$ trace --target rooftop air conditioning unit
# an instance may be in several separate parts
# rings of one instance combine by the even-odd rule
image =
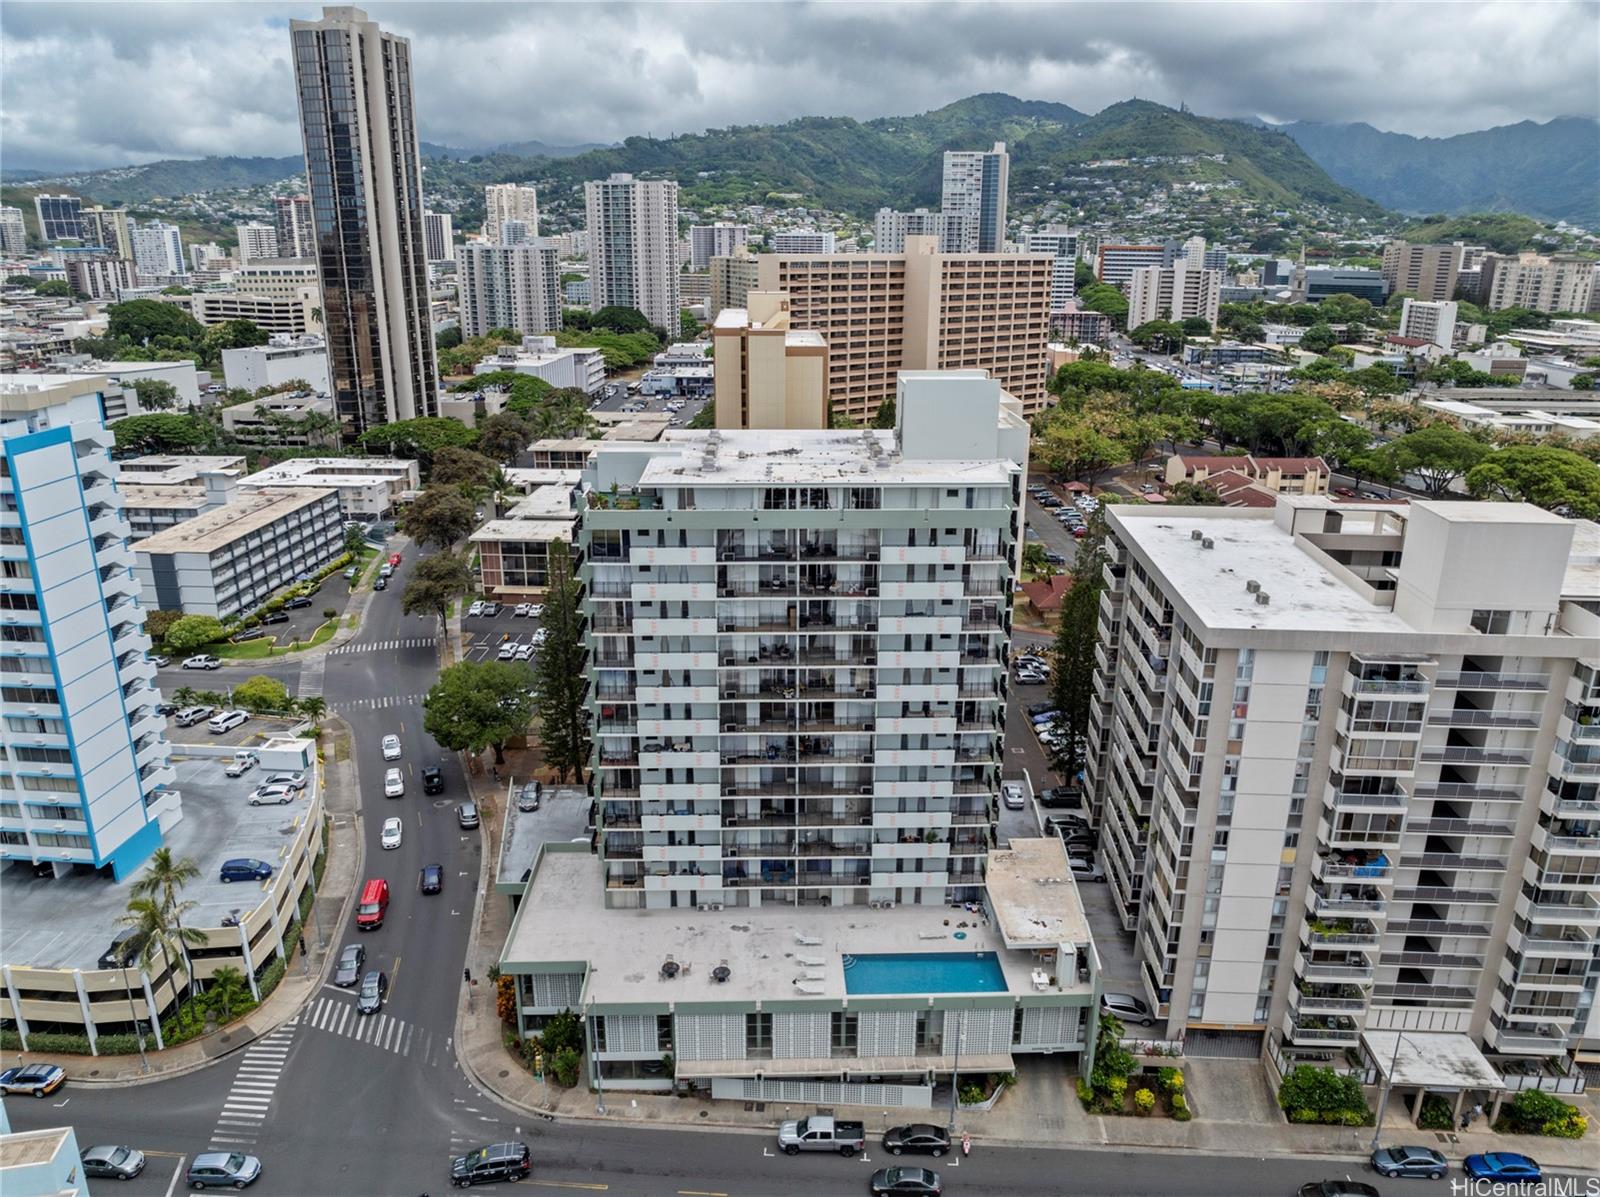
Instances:
[[[1257,591],[1255,598],[1256,604],[1264,606],[1270,604],[1270,596],[1267,592],[1261,591]]]
[[[1190,537],[1191,541],[1198,541],[1202,540],[1204,534],[1201,530],[1195,529],[1191,530]]]
[[[1200,541],[1202,549],[1209,550],[1214,549],[1214,539],[1207,537]]]
[[[1246,591],[1253,594],[1260,592],[1260,585],[1259,581],[1251,579],[1246,582]]]

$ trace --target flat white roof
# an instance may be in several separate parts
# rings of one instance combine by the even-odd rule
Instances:
[[[510,467],[502,470],[508,480],[518,487],[530,492],[536,488],[547,484],[564,483],[568,485],[576,485],[581,481],[582,471],[577,469],[527,468]]]
[[[723,430],[715,442],[708,431],[671,430],[660,441],[663,451],[652,457],[639,480],[643,486],[675,486],[688,477],[709,485],[825,485],[836,483],[864,486],[916,483],[956,486],[1008,484],[1008,464],[999,460],[930,460],[901,458],[894,432],[886,430],[771,430]],[[703,456],[709,445],[717,445],[714,469],[705,468]],[[607,447],[603,442],[597,452],[606,453]],[[868,447],[875,442],[877,453]]]
[[[295,512],[336,494],[333,489],[287,488],[263,488],[254,489],[223,505],[161,530],[151,536],[133,543],[132,547],[137,553],[158,554],[189,552],[209,552],[233,543]]]
[[[1382,1075],[1389,1075],[1392,1085],[1415,1086],[1451,1091],[1467,1089],[1498,1090],[1504,1086],[1503,1079],[1473,1042],[1471,1036],[1465,1033],[1405,1032],[1369,1030],[1361,1032],[1363,1043]]]
[[[1004,939],[1009,947],[1047,947],[1068,943],[1082,945],[1090,941],[1091,933],[1061,837],[1051,835],[1012,838],[1007,849],[990,850],[987,859],[985,886]]]
[[[476,543],[488,541],[505,542],[536,542],[571,541],[573,529],[571,521],[546,518],[522,519],[516,517],[487,521],[469,537],[470,542]]]
[[[573,519],[576,513],[571,498],[574,484],[552,483],[536,488],[510,508],[505,515],[510,519]]]
[[[291,459],[262,470],[245,478],[244,483],[253,486],[317,485],[346,485],[408,478],[415,467],[415,462],[401,459],[363,458],[303,458]]]
[[[1572,520],[1573,537],[1561,593],[1564,599],[1600,599],[1600,525],[1588,520]]]

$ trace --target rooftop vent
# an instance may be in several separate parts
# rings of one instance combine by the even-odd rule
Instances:
[[[1255,597],[1255,602],[1259,605],[1264,606],[1270,604],[1270,595],[1264,591],[1257,591]]]
[[[1206,537],[1200,541],[1202,549],[1209,550],[1214,549],[1214,539]]]
[[[1190,537],[1191,541],[1200,541],[1203,537],[1203,532],[1199,529],[1193,529],[1190,533]]]
[[[1252,579],[1246,581],[1246,589],[1248,593],[1258,593],[1260,590],[1260,583],[1256,580]]]

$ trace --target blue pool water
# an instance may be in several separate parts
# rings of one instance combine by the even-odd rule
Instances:
[[[994,952],[875,954],[843,957],[847,994],[866,994],[1004,992],[1007,984]]]

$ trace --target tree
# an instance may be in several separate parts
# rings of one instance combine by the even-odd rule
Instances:
[[[537,690],[536,708],[540,726],[540,737],[546,764],[556,769],[560,780],[565,781],[570,771],[581,785],[584,763],[589,757],[589,736],[584,703],[583,650],[578,582],[573,578],[570,555],[566,543],[554,540],[549,546],[548,585],[540,624],[546,638],[539,648],[536,666]]]
[[[407,615],[436,614],[442,627],[446,620],[450,604],[471,593],[474,587],[472,572],[464,559],[447,550],[421,558],[413,570],[401,597],[402,612]]]
[[[233,705],[254,712],[282,712],[290,709],[291,701],[287,688],[282,681],[268,675],[254,675],[233,688]]]
[[[1120,329],[1125,327],[1128,310],[1128,303],[1126,298],[1118,288],[1101,283],[1093,283],[1078,292],[1078,298],[1084,308],[1104,313],[1111,318],[1114,327]]]
[[[1297,1065],[1284,1079],[1279,1089],[1278,1100],[1291,1122],[1362,1125],[1370,1118],[1370,1112],[1358,1076],[1341,1074],[1330,1068],[1319,1068],[1308,1065]]]
[[[1061,414],[1045,423],[1044,431],[1035,448],[1034,457],[1054,473],[1075,479],[1093,482],[1097,476],[1126,458],[1125,453],[1115,440],[1101,433],[1084,421]]]
[[[1335,470],[1341,470],[1351,458],[1369,452],[1372,445],[1372,436],[1366,429],[1341,418],[1331,418],[1315,422],[1305,437],[1308,449],[1313,453],[1326,459]]]
[[[1370,398],[1401,394],[1406,390],[1406,385],[1396,374],[1392,368],[1382,363],[1376,363],[1362,369],[1348,372],[1344,377],[1343,381],[1359,388]]]
[[[135,344],[143,344],[161,337],[170,338],[193,345],[204,338],[206,330],[191,314],[179,305],[150,299],[139,299],[108,306],[106,313],[108,318],[107,335],[111,339],[126,338]]]
[[[26,274],[12,274],[5,278],[4,285],[8,287],[22,287],[33,291],[38,287],[39,281]]]
[[[436,349],[441,351],[456,348],[462,344],[463,336],[459,326],[452,326],[440,331],[436,336]]]
[[[455,485],[470,488],[479,488],[485,486],[496,471],[496,463],[481,453],[471,450],[452,446],[448,446],[435,453],[430,478],[432,483],[438,485]]]
[[[476,524],[475,509],[471,501],[455,487],[429,486],[402,513],[399,520],[400,529],[420,544],[445,549],[469,533]]]
[[[1370,301],[1345,293],[1339,293],[1325,298],[1319,306],[1322,319],[1334,323],[1348,324],[1370,322],[1373,318],[1374,310]]]
[[[1055,668],[1052,677],[1051,697],[1060,713],[1056,722],[1064,734],[1055,758],[1068,784],[1075,784],[1084,766],[1096,669],[1095,650],[1098,639],[1099,603],[1104,586],[1103,569],[1107,559],[1104,550],[1105,527],[1103,514],[1096,512],[1088,522],[1088,534],[1078,544],[1073,569],[1074,583],[1062,599],[1055,645]]]
[[[635,308],[615,305],[608,305],[595,312],[590,319],[588,327],[605,329],[622,334],[649,332],[652,327],[646,317]]]
[[[129,417],[115,421],[111,426],[117,448],[130,453],[159,453],[192,450],[206,444],[208,439],[205,430],[190,416],[171,414],[151,414]]]
[[[1357,493],[1363,480],[1375,482],[1392,483],[1398,480],[1399,475],[1395,467],[1392,455],[1385,448],[1365,451],[1347,456],[1342,463],[1342,469],[1355,480]]]
[[[1558,511],[1583,519],[1600,519],[1600,467],[1571,450],[1541,445],[1512,445],[1489,454],[1467,472],[1465,480],[1469,492],[1476,496],[1528,502],[1552,511]]]
[[[366,448],[380,448],[393,455],[418,459],[426,466],[438,450],[447,447],[472,448],[478,435],[459,421],[445,417],[420,417],[378,426],[363,433],[358,441]]]
[[[1338,342],[1338,337],[1326,323],[1319,323],[1306,328],[1298,343],[1298,347],[1308,352],[1322,354]]]
[[[238,319],[225,321],[207,328],[200,342],[201,351],[208,361],[217,362],[224,350],[253,347],[267,344],[269,338],[267,333],[249,320]]]
[[[221,639],[226,635],[220,620],[208,615],[184,615],[170,626],[166,634],[166,645],[175,653],[188,653]]]
[[[194,902],[185,902],[170,910],[156,899],[148,897],[131,897],[126,906],[126,913],[116,920],[117,925],[132,928],[140,947],[137,959],[139,966],[147,972],[155,972],[154,966],[158,957],[162,963],[161,973],[168,976],[176,988],[172,960],[174,956],[187,960],[187,947],[203,945],[208,941],[204,932],[181,926],[180,917],[194,907]],[[187,969],[191,990],[194,983],[191,969]]]
[[[311,721],[315,721],[321,718],[327,711],[327,703],[321,696],[307,696],[295,699],[293,705],[300,715]]]
[[[1294,381],[1320,383],[1343,380],[1346,371],[1342,364],[1330,357],[1319,357],[1310,362],[1289,372],[1288,378]]]
[[[503,747],[507,740],[526,731],[534,712],[533,675],[527,664],[493,661],[474,662],[466,661],[445,669],[424,700],[424,729],[442,745],[452,750],[478,752],[492,747],[497,764],[504,761]]]
[[[1166,497],[1170,505],[1181,506],[1223,506],[1223,499],[1217,491],[1206,484],[1184,480],[1174,484],[1168,489]]]
[[[1204,317],[1192,316],[1182,320],[1181,325],[1182,332],[1188,337],[1210,337],[1213,331],[1212,326]]]
[[[137,378],[132,381],[131,385],[137,397],[139,406],[148,411],[166,411],[177,405],[178,393],[177,389],[173,384],[157,378]]]
[[[1148,348],[1157,353],[1175,353],[1184,343],[1184,331],[1182,326],[1169,320],[1158,319],[1145,322],[1128,334],[1134,343]]]
[[[237,967],[227,965],[218,968],[209,981],[205,993],[205,1000],[215,1014],[218,1022],[224,1024],[233,1018],[234,1012],[250,1000],[250,991],[243,975]]]
[[[1596,389],[1597,381],[1600,381],[1600,374],[1593,372],[1585,372],[1574,375],[1571,381],[1572,389],[1579,391],[1592,391]]]
[[[161,642],[165,640],[166,635],[172,624],[183,617],[183,613],[179,611],[161,610],[147,610],[145,616],[145,632],[156,642]]]
[[[519,457],[537,437],[533,427],[522,416],[510,411],[504,411],[483,421],[480,431],[480,448],[485,459],[507,465],[513,465]]]
[[[61,280],[46,280],[39,283],[35,289],[35,294],[41,297],[62,298],[72,298],[72,291],[68,284]]]
[[[680,316],[678,332],[682,341],[691,341],[698,337],[702,327],[699,321],[689,309],[685,308],[680,310]]]
[[[880,402],[870,424],[873,429],[884,430],[893,430],[896,426],[897,416],[895,396],[891,395]]]
[[[1387,448],[1395,467],[1400,473],[1417,476],[1429,498],[1441,497],[1454,481],[1472,469],[1490,452],[1489,447],[1466,433],[1444,424],[1436,424],[1417,429],[1391,442]]]

